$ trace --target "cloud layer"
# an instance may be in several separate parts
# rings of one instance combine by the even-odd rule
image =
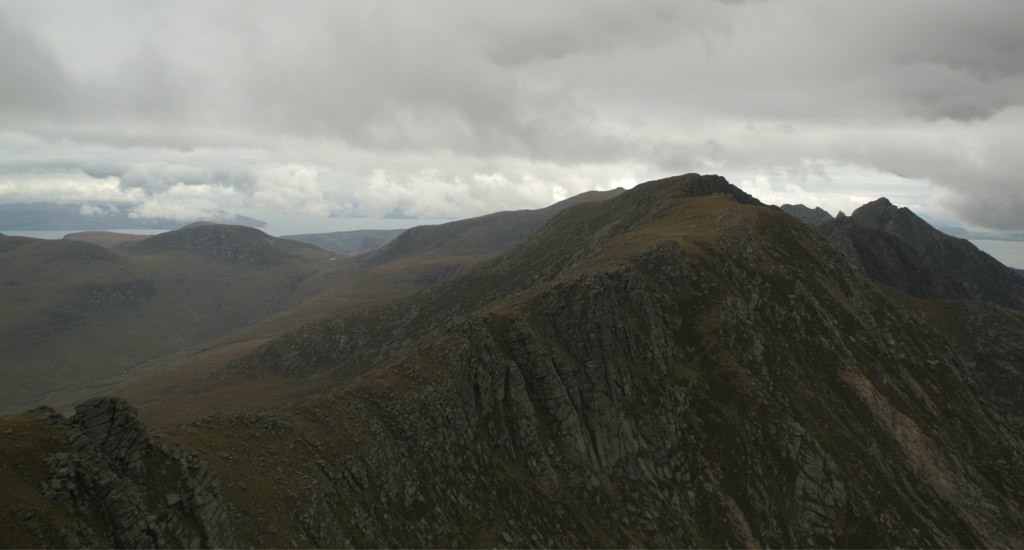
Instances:
[[[781,201],[812,200],[833,211],[884,195],[912,207],[990,228],[1024,229],[1023,151],[1024,103],[1024,3],[995,1],[822,2],[815,0],[622,2],[583,0],[557,3],[403,2],[165,2],[0,2],[0,200],[79,200],[79,196],[136,201],[146,212],[243,207],[314,215],[460,217],[504,209],[543,206],[567,194],[684,172],[716,172]]]

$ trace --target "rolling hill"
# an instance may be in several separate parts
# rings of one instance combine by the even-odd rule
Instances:
[[[543,222],[568,205],[614,196],[618,191],[582,194],[544,209],[497,213],[478,220],[461,220],[440,226],[415,228],[416,235],[436,235],[388,252],[386,260],[346,257],[294,240],[273,237],[251,227],[201,223],[146,238],[102,231],[73,234],[60,242],[0,236],[0,305],[5,306],[0,315],[0,368],[9,383],[0,391],[0,410],[11,412],[45,402],[66,411],[73,404],[135,378],[179,365],[183,368],[125,390],[144,403],[151,400],[169,405],[166,395],[197,371],[208,370],[226,358],[244,354],[274,336],[340,309],[415,291],[465,271],[473,264],[500,253],[536,230]],[[445,244],[441,235],[458,236]]]
[[[147,359],[205,342],[303,302],[323,291],[340,272],[334,254],[308,245],[272,238],[253,228],[226,226],[199,226],[177,230],[109,249],[75,239],[49,240],[0,237],[0,311],[0,355],[5,383],[0,391],[0,406],[7,408],[45,398],[51,392],[111,383],[110,377],[123,374]],[[202,233],[223,233],[219,239],[205,241],[195,237]]]

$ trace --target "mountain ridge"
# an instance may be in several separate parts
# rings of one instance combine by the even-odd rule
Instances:
[[[606,191],[589,191],[541,209],[498,212],[479,217],[436,225],[417,226],[407,230],[380,248],[371,252],[361,259],[367,265],[371,266],[394,261],[413,252],[419,254],[428,251],[443,254],[454,249],[460,255],[468,255],[479,252],[503,251],[532,235],[557,213],[575,204],[603,200],[614,197],[623,192],[622,188]]]
[[[231,408],[222,400],[219,411],[102,454],[110,434],[135,430],[134,412],[118,399],[90,401],[70,420],[43,409],[1,423],[19,436],[0,445],[24,445],[35,453],[24,460],[39,472],[20,481],[0,468],[21,507],[2,516],[29,540],[54,545],[70,538],[103,546],[122,516],[107,510],[132,509],[130,540],[214,546],[591,547],[884,547],[1021,546],[1024,473],[1014,466],[1024,453],[1024,412],[1020,400],[1024,313],[983,302],[914,299],[867,278],[823,236],[791,216],[756,203],[719,177],[691,174],[639,186],[615,198],[566,208],[522,244],[438,285],[300,328],[265,348],[314,354],[290,363],[286,354],[253,354],[220,375],[262,378],[278,388],[290,376],[332,382],[286,403]],[[73,483],[87,474],[107,477],[125,490],[105,504],[94,485]],[[72,516],[58,502],[69,502],[98,528],[56,530]],[[348,362],[369,367],[348,374],[331,371]]]
[[[850,261],[869,276],[911,296],[928,299],[965,299],[986,301],[1024,311],[1024,281],[1011,270],[966,240],[944,234],[906,208],[897,207],[883,197],[864,205],[846,217],[813,225],[846,255]]]

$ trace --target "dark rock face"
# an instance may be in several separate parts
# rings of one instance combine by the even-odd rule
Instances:
[[[832,215],[818,206],[813,209],[801,204],[794,205],[790,204],[784,204],[779,208],[784,212],[793,216],[805,223],[812,224],[826,222],[834,219]]]
[[[923,299],[963,299],[984,301],[1024,311],[1024,281],[1011,270],[967,241],[947,235],[933,228],[906,208],[898,208],[883,198],[863,206],[848,217],[814,226],[842,251],[849,261],[869,276],[901,292]]]
[[[76,532],[60,534],[43,531],[37,534],[45,546],[56,536],[60,538],[58,544],[68,548],[90,547],[145,548],[185,547],[235,547],[229,523],[229,515],[219,491],[219,479],[205,462],[188,451],[156,444],[147,429],[138,421],[136,411],[123,400],[115,398],[95,398],[79,405],[74,416],[68,420],[46,408],[37,409],[37,420],[68,430],[63,449],[45,460],[52,473],[43,485],[45,499],[63,504],[83,516],[100,519],[100,523]],[[164,487],[154,480],[169,476],[177,479],[177,487]],[[147,472],[146,462],[157,466],[161,472]]]

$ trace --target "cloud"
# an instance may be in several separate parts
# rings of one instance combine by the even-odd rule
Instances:
[[[235,220],[236,216],[218,209],[217,204],[211,201],[199,199],[168,199],[147,199],[130,211],[128,215],[131,218],[158,218],[185,221],[200,219],[205,221],[228,222]]]
[[[234,171],[201,166],[155,163],[151,164],[132,165],[117,174],[122,189],[140,189],[148,195],[163,193],[176,186],[212,186],[241,191],[249,191],[255,183],[255,175],[245,171]]]
[[[79,210],[79,213],[84,216],[107,216],[120,214],[120,209],[113,205],[108,204],[102,206],[90,204],[82,204]]]
[[[281,167],[263,174],[256,183],[256,190],[252,193],[255,207],[288,213],[299,213],[321,218],[327,217],[340,208],[328,195],[328,189],[321,179],[321,175],[315,171],[301,167]]]
[[[483,4],[467,1],[346,3],[311,1],[298,10],[288,3],[235,1],[202,4],[95,2],[85,5],[41,1],[0,6],[0,199],[66,193],[115,193],[154,205],[207,209],[208,204],[270,209],[314,216],[467,216],[500,209],[542,206],[565,194],[687,172],[719,172],[738,181],[768,178],[771,193],[843,206],[856,197],[902,193],[910,203],[951,212],[969,223],[1004,228],[1024,228],[1019,137],[1024,126],[1024,34],[1019,32],[1024,2],[927,0],[851,3],[798,0],[752,2],[586,1]]]

